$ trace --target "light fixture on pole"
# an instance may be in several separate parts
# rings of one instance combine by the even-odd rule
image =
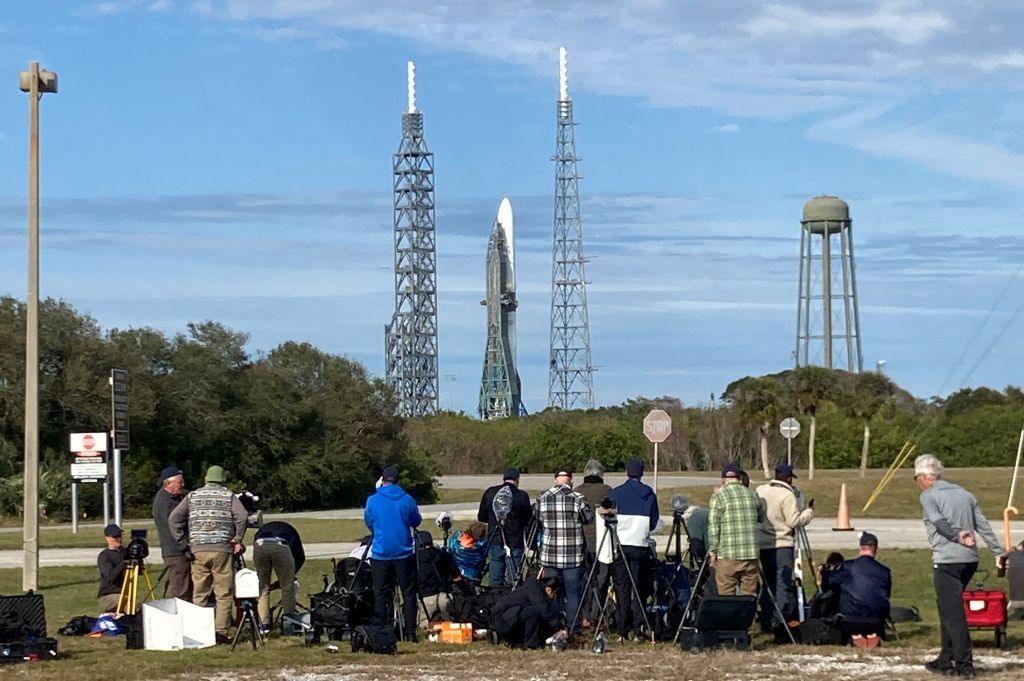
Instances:
[[[39,471],[39,399],[38,390],[39,350],[38,346],[39,326],[38,316],[39,308],[39,102],[43,93],[57,93],[57,74],[40,68],[38,62],[29,63],[29,70],[19,72],[19,88],[29,94],[29,174],[28,197],[28,283],[26,305],[26,363],[24,442],[23,564],[23,590],[28,591],[38,589],[39,547],[39,498],[38,493]]]

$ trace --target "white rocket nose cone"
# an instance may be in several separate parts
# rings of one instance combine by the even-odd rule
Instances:
[[[514,227],[514,218],[511,203],[508,197],[503,197],[500,202],[496,220],[501,225],[509,252],[509,262],[514,272],[515,254]]]

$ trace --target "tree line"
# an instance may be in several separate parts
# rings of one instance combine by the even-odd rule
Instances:
[[[152,500],[159,471],[170,464],[183,468],[189,486],[199,485],[207,465],[221,464],[229,471],[231,487],[259,493],[268,508],[287,510],[361,505],[384,464],[397,463],[413,494],[422,500],[433,499],[433,464],[408,446],[392,395],[381,380],[370,378],[361,364],[302,343],[286,342],[256,357],[246,352],[247,335],[211,321],[189,324],[185,331],[171,336],[150,328],[101,330],[97,323],[65,302],[48,299],[40,304],[40,496],[47,518],[67,518],[70,508],[69,432],[110,431],[111,412],[108,379],[110,368],[128,369],[132,449],[123,456],[124,501],[126,509],[144,512]],[[24,397],[25,306],[13,297],[0,298],[0,515],[13,516],[21,513]],[[94,517],[102,511],[100,484],[80,486],[82,510]]]

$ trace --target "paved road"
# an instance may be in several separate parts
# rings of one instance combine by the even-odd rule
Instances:
[[[853,524],[857,529],[870,531],[879,537],[881,556],[883,563],[885,551],[892,548],[921,549],[928,547],[921,520],[913,519],[854,519]],[[857,551],[857,532],[835,532],[831,530],[832,522],[829,518],[814,520],[808,530],[808,536],[817,560],[822,560],[825,552],[836,550],[841,551],[849,557]],[[94,549],[43,549],[41,553],[41,565],[47,566],[94,565],[99,548]],[[312,559],[345,556],[356,546],[355,542],[309,544],[305,546],[307,557]],[[2,550],[0,554],[0,568],[20,568],[22,563],[22,552],[18,550]],[[668,539],[667,533],[656,537],[662,551]],[[992,522],[997,537],[1002,537],[1002,522]],[[153,556],[152,564],[160,564],[159,556]],[[990,553],[983,552],[983,561],[989,561]],[[672,517],[662,517],[670,527]],[[429,522],[430,514],[424,513]]]
[[[500,482],[500,474],[492,475],[450,475],[438,477],[439,484],[443,489],[458,490],[483,490],[490,486]],[[666,487],[684,487],[716,484],[716,477],[703,477],[673,473],[659,474],[659,488]],[[552,475],[542,474],[523,474],[520,479],[520,489],[532,491],[542,491],[551,487],[553,480]],[[625,473],[607,473],[605,477],[605,482],[613,487],[622,483],[625,479]],[[649,470],[644,479],[648,484],[652,484],[654,478]],[[579,473],[577,482],[582,482],[582,474]]]

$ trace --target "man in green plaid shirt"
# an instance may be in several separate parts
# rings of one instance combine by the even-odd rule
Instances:
[[[719,595],[734,595],[738,585],[740,595],[756,596],[758,589],[758,562],[759,554],[758,531],[764,519],[764,505],[760,497],[741,482],[742,472],[738,465],[730,464],[723,468],[721,489],[712,496],[709,505],[708,548],[711,565],[715,570],[716,585]]]

